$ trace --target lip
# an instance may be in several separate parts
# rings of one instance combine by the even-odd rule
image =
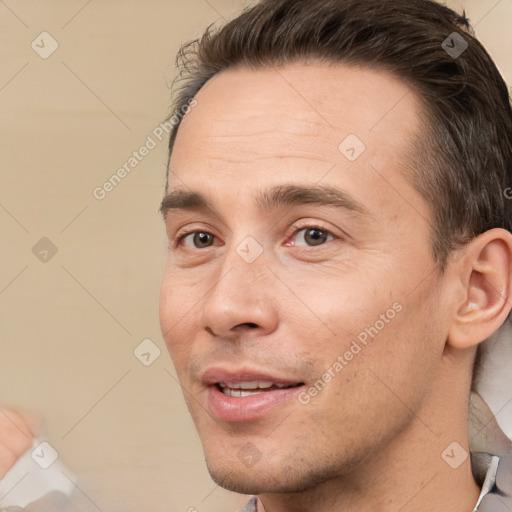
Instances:
[[[238,370],[234,369],[229,369],[218,367],[210,367],[203,374],[201,380],[204,385],[209,386],[222,382],[226,382],[238,384],[242,382],[261,381],[267,381],[287,385],[295,385],[303,381],[299,379],[288,378],[270,374],[263,371],[255,370],[251,370],[246,368],[242,368]]]
[[[216,367],[207,369],[202,376],[202,382],[207,388],[207,401],[209,411],[217,418],[222,421],[233,422],[246,422],[258,419],[270,413],[278,406],[283,406],[297,395],[304,386],[303,381],[291,378],[273,375],[263,371],[245,369],[235,370]],[[224,394],[217,385],[220,382],[227,382],[235,384],[252,381],[269,381],[279,384],[290,385],[294,387],[265,391],[257,394],[244,397],[235,397]]]

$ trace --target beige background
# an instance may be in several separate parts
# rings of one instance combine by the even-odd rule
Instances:
[[[1,272],[0,277],[0,403],[36,411],[44,416],[48,438],[64,462],[80,477],[79,485],[91,510],[134,512],[188,511],[192,506],[200,512],[236,510],[247,499],[218,488],[210,479],[204,465],[200,442],[190,419],[161,336],[158,321],[158,288],[166,250],[163,225],[157,211],[165,183],[166,143],[162,142],[102,201],[93,198],[92,189],[102,185],[142,144],[168,113],[174,57],[180,43],[196,36],[210,23],[233,17],[249,0],[153,0],[149,1],[91,0],[0,0],[0,105],[1,182],[0,187]],[[512,83],[512,0],[448,1],[453,8],[465,7],[483,43],[487,46],[508,82]],[[161,349],[161,355],[151,366],[145,367],[133,355],[134,348],[147,337]],[[58,49],[45,60],[30,47],[33,40],[45,30],[58,42]],[[59,251],[44,264],[31,251],[42,237],[48,237]]]

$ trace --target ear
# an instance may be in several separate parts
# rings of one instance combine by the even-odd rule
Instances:
[[[512,308],[512,234],[502,228],[494,228],[483,233],[475,238],[464,247],[463,254],[459,259],[452,262],[456,286],[458,290],[453,296],[458,297],[454,304],[454,313],[450,327],[447,342],[451,347],[464,349],[475,346],[493,334],[505,321]]]

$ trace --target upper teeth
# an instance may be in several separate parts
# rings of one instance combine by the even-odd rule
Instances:
[[[233,389],[264,389],[272,387],[274,385],[280,388],[286,387],[291,385],[285,384],[276,383],[269,381],[246,381],[248,382],[230,383],[220,382],[219,385],[223,388],[227,387]]]

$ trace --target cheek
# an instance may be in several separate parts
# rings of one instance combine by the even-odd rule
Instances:
[[[410,329],[418,319],[423,321],[430,313],[429,308],[436,296],[435,283],[431,265],[412,257],[400,259],[395,253],[366,251],[360,251],[355,259],[345,262],[336,268],[323,269],[311,277],[303,292],[309,306],[336,336],[344,337],[348,336],[355,337],[362,333],[363,340],[367,331],[382,333],[396,329],[400,331]]]
[[[338,339],[345,341],[349,338],[356,338],[360,333],[363,340],[366,330],[373,329],[376,323],[379,332],[386,328],[394,321],[403,300],[403,294],[393,288],[393,283],[382,283],[382,269],[373,273],[355,268],[349,269],[338,269],[338,276],[333,275],[329,277],[319,276],[309,283],[302,293],[307,299],[306,303],[312,311],[316,313],[319,325],[324,333],[334,335]],[[313,315],[309,315],[314,321]]]
[[[355,336],[339,337],[335,343],[321,352],[322,363],[317,365],[317,381],[312,385],[313,389],[304,410],[315,429],[315,435],[329,439],[343,437],[346,449],[357,446],[365,439],[382,440],[402,428],[418,413],[435,374],[439,354],[429,346],[428,322],[422,321],[420,316],[411,314],[413,310],[411,305],[398,311],[399,306],[387,315],[388,323],[378,318],[365,326],[366,319],[359,318],[358,322],[362,327],[352,324],[358,331]],[[323,427],[325,435],[320,436]]]
[[[345,378],[365,388],[364,392],[371,393],[376,383],[386,394],[386,384],[396,393],[417,396],[426,387],[443,351],[443,334],[438,327],[439,320],[437,312],[435,283],[431,277],[413,290],[413,277],[390,269],[382,268],[371,274],[367,272],[348,272],[338,279],[323,280],[323,287],[313,286],[306,291],[311,308],[323,322],[317,322],[320,330],[328,334],[313,356],[316,360],[316,371],[319,376],[331,368],[331,372],[344,377],[334,379],[340,384],[332,386],[332,391],[344,386]],[[358,394],[364,390],[353,388],[351,392]],[[379,376],[383,382],[379,383]]]
[[[191,288],[183,285],[177,275],[170,272],[168,265],[164,271],[160,288],[159,305],[159,316],[160,328],[169,353],[178,372],[185,363],[189,355],[194,326],[192,321],[196,315],[195,314],[194,304],[199,307],[200,299],[193,300]]]
[[[366,345],[359,343],[363,351],[354,360],[353,370],[364,383],[362,387],[371,400],[398,410],[404,409],[405,404],[413,410],[417,411],[430,387],[442,357],[444,344],[443,334],[438,327],[438,316],[434,307],[432,292],[425,291],[408,297],[401,295],[400,300],[394,302],[390,309],[379,311],[378,319],[374,320],[361,331],[366,341]]]

